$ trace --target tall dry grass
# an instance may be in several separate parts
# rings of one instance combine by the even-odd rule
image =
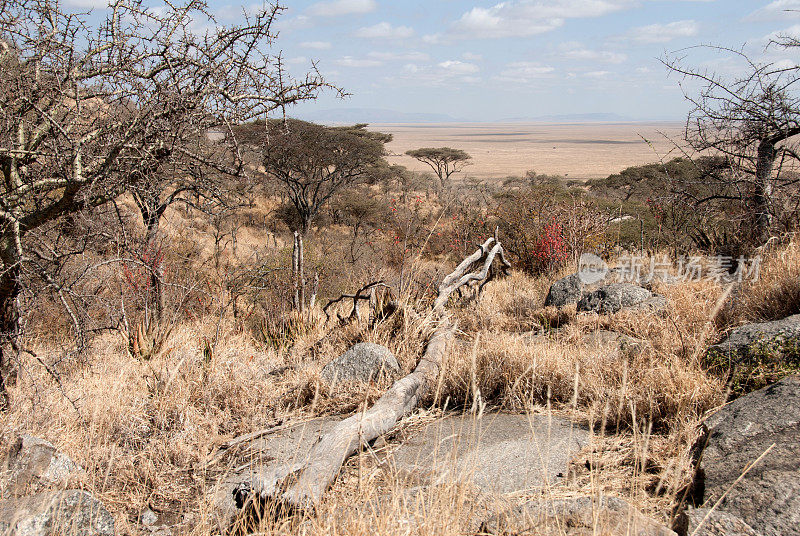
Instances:
[[[29,345],[37,357],[26,356],[18,384],[12,389],[13,409],[0,418],[3,427],[49,439],[87,470],[79,484],[95,494],[115,515],[119,534],[145,534],[137,515],[148,506],[161,514],[177,534],[207,535],[216,531],[209,498],[216,482],[245,461],[233,453],[209,465],[222,444],[238,435],[284,423],[299,422],[314,416],[347,413],[375,400],[389,384],[355,385],[329,390],[318,380],[322,365],[356,341],[383,343],[395,353],[404,371],[413,369],[432,327],[425,315],[397,314],[371,327],[367,321],[332,330],[318,315],[289,347],[267,347],[230,321],[211,317],[182,323],[173,330],[163,354],[147,362],[131,359],[121,337],[109,333],[97,340],[84,361],[47,368],[59,358],[52,344]],[[612,318],[566,312],[560,316],[557,330],[540,308],[551,278],[533,278],[517,273],[488,285],[479,300],[468,300],[454,312],[461,330],[444,363],[439,386],[426,405],[428,409],[400,423],[399,429],[413,427],[414,419],[454,411],[509,411],[558,415],[579,421],[593,430],[592,444],[578,456],[565,484],[544,490],[546,498],[605,493],[620,496],[665,523],[692,477],[690,450],[701,414],[724,401],[724,384],[703,370],[700,354],[715,333],[714,314],[723,289],[708,281],[661,288],[671,304],[667,316],[618,315]],[[258,529],[264,534],[461,534],[477,530],[478,521],[524,497],[488,502],[467,485],[453,482],[412,492],[382,466],[369,448],[349,461],[320,510],[302,517],[265,519]],[[612,343],[588,341],[586,335],[599,329],[613,330],[642,341],[633,352]],[[203,353],[203,341],[213,337],[218,341],[211,359]]]

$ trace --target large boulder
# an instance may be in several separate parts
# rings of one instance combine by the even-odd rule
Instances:
[[[612,314],[624,309],[633,309],[654,312],[662,311],[666,304],[666,300],[644,288],[630,283],[613,283],[608,285],[604,285],[591,292],[584,293],[577,305],[577,311],[592,311],[604,314]]]
[[[350,382],[354,381],[367,382],[377,379],[382,375],[394,376],[400,372],[400,368],[396,359],[388,348],[374,343],[358,343],[344,353],[327,364],[321,371],[321,376],[326,383],[332,386],[340,382]]]
[[[611,497],[587,497],[583,496],[563,499],[535,500],[493,518],[484,524],[483,531],[492,534],[535,534],[543,536],[587,536],[597,534],[608,536],[677,536],[675,532],[658,522],[645,516],[622,499]]]
[[[23,495],[32,490],[37,490],[44,487],[57,487],[66,485],[69,475],[80,471],[80,467],[68,456],[60,452],[49,441],[26,435],[19,435],[10,433],[3,436],[0,448],[0,473],[3,483],[2,487],[7,495],[16,496]]]
[[[800,313],[776,321],[747,324],[733,329],[723,341],[710,347],[708,351],[727,357],[735,364],[752,361],[767,355],[772,356],[777,359],[794,360],[800,364]]]
[[[90,493],[79,490],[67,490],[65,491],[47,491],[23,498],[8,499],[0,502],[0,534],[11,536],[114,536],[114,518]]]
[[[480,491],[488,494],[520,492],[533,489],[542,489],[560,480],[567,474],[570,461],[589,441],[589,432],[584,428],[567,420],[538,415],[485,414],[480,419],[472,415],[447,417],[436,421],[408,438],[396,449],[391,452],[385,466],[395,474],[391,476],[410,481],[412,485],[459,481],[474,485]]]
[[[702,455],[699,476],[699,487],[704,490],[703,498],[706,506],[713,505],[728,492],[717,508],[739,518],[759,533],[768,536],[800,536],[800,375],[787,377],[775,384],[737,399],[706,420],[704,424],[708,432],[707,444]]]

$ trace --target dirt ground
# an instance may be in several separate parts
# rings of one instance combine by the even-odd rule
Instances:
[[[483,179],[522,176],[529,170],[550,174],[562,175],[569,179],[585,179],[606,177],[627,167],[673,158],[681,154],[674,144],[680,140],[683,124],[678,122],[654,123],[595,123],[589,124],[509,123],[415,124],[371,124],[370,129],[394,134],[394,139],[388,146],[388,150],[395,155],[389,158],[391,163],[404,165],[415,171],[430,171],[427,166],[403,154],[407,150],[422,147],[436,147],[447,146],[464,150],[472,156],[472,163],[458,178],[474,177]]]

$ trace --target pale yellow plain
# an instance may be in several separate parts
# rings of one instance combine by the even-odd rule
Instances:
[[[421,147],[450,147],[464,150],[472,156],[472,163],[457,178],[501,179],[510,176],[523,176],[528,171],[565,176],[569,179],[585,179],[606,177],[627,167],[665,160],[682,155],[676,147],[683,132],[683,124],[678,122],[645,123],[473,123],[451,124],[371,124],[369,129],[393,134],[394,140],[386,146],[392,155],[388,160],[393,164],[401,164],[415,171],[431,171],[426,165],[404,155],[405,151]]]

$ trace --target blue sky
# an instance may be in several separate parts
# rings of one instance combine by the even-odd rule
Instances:
[[[278,24],[280,35],[276,42],[294,73],[303,74],[313,59],[324,76],[353,95],[343,102],[328,94],[294,111],[303,115],[330,108],[383,108],[406,112],[439,113],[470,120],[497,120],[501,118],[558,114],[613,113],[637,119],[682,119],[688,110],[675,75],[670,75],[657,58],[673,52],[686,57],[686,64],[707,67],[732,76],[742,67],[726,56],[699,49],[681,50],[701,43],[740,48],[764,62],[800,62],[799,53],[765,48],[770,36],[782,32],[800,36],[800,0],[509,0],[505,2],[470,0],[350,0],[288,1]],[[234,20],[242,8],[236,3],[211,0],[210,5],[222,22]],[[71,0],[85,5],[95,0]]]

